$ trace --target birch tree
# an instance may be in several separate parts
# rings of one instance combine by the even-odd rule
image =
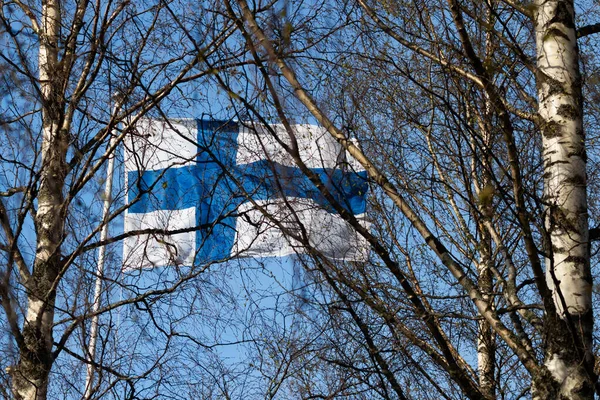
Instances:
[[[210,74],[195,48],[188,47],[180,27],[185,26],[190,4],[169,2],[89,1],[46,0],[41,2],[2,1],[0,5],[2,78],[2,189],[0,211],[2,262],[0,292],[3,314],[0,320],[9,327],[2,339],[2,393],[5,398],[28,399],[93,396],[110,393],[121,385],[128,397],[138,396],[130,377],[136,374],[138,381],[161,366],[155,361],[130,367],[131,373],[108,361],[107,346],[98,351],[99,360],[89,355],[87,348],[89,320],[100,315],[110,315],[117,308],[146,301],[152,295],[155,302],[201,271],[195,270],[159,290],[134,290],[120,299],[110,296],[107,286],[122,284],[114,279],[121,267],[113,265],[112,277],[96,276],[95,255],[98,248],[120,240],[116,238],[98,240],[101,228],[123,212],[122,199],[112,199],[108,214],[102,216],[99,202],[106,161],[119,153],[116,149],[138,120],[175,91],[180,97],[187,82]],[[228,34],[228,25],[213,14],[208,13],[194,21],[194,28],[202,37],[203,58],[210,59]],[[90,293],[94,281],[105,277],[101,308],[92,309]],[[87,390],[80,377],[87,364],[101,376]],[[144,361],[165,360],[159,351]],[[165,332],[164,353],[174,332]],[[220,54],[213,64],[233,62]],[[99,338],[104,346],[112,331]]]
[[[392,2],[362,1],[290,6],[275,19],[255,5],[241,0],[225,2],[230,17],[236,21],[261,72],[267,101],[281,121],[302,114],[282,98],[293,92],[296,108],[300,103],[368,171],[372,188],[381,198],[373,202],[374,231],[366,231],[348,215],[346,220],[370,242],[374,254],[373,267],[338,267],[316,255],[319,275],[359,336],[372,359],[363,362],[323,357],[335,371],[372,371],[387,389],[377,393],[382,397],[412,398],[410,389],[421,385],[408,383],[400,365],[409,361],[440,396],[452,398],[446,388],[454,388],[468,398],[518,397],[592,399],[598,385],[593,338],[593,274],[589,225],[598,217],[590,215],[586,193],[595,191],[585,176],[597,164],[594,142],[586,138],[585,114],[593,112],[584,99],[581,51],[594,53],[593,47],[581,44],[600,29],[594,18],[597,4],[559,0],[535,1],[530,6],[508,0],[480,2],[436,1]],[[462,342],[467,331],[476,332],[471,342],[479,363],[466,361],[471,357]],[[315,21],[303,17],[318,9],[330,25],[305,29]],[[423,323],[407,327],[400,303],[412,311],[411,317]],[[343,394],[330,387],[320,394],[308,391],[306,396],[334,396]],[[444,321],[453,318],[470,327],[465,331]],[[577,19],[576,6],[587,13]],[[439,281],[427,279],[427,273],[438,276]],[[448,379],[441,385],[438,380],[440,373]],[[517,380],[527,374],[527,383]]]
[[[546,309],[550,319],[545,364],[555,380],[561,383],[560,394],[566,396],[592,397],[593,387],[596,382],[592,349],[593,321],[591,306],[592,277],[590,268],[589,247],[585,137],[583,125],[583,105],[579,57],[573,2],[535,2],[534,14],[538,70],[537,75],[538,112],[541,127],[544,169],[545,228],[549,238],[548,255],[545,261],[547,286],[552,293],[552,302],[548,299]],[[540,384],[536,389],[536,396],[543,398],[548,396]]]
[[[591,399],[598,390],[594,317],[594,241],[598,239],[597,183],[586,174],[597,174],[596,87],[595,33],[599,32],[597,3],[568,0],[536,0],[528,6],[513,0],[461,1],[456,0],[263,2],[225,0],[208,4],[164,1],[104,2],[44,0],[41,4],[17,1],[2,2],[2,78],[8,94],[2,98],[0,225],[2,322],[9,326],[1,342],[7,355],[1,380],[2,396],[28,400],[61,397],[131,398],[155,396],[241,398],[443,398],[447,399],[540,398]],[[117,300],[107,288],[98,312],[90,306],[97,248],[120,242],[126,235],[98,239],[103,225],[120,220],[122,192],[112,201],[107,218],[101,216],[99,203],[105,165],[140,117],[194,117],[197,94],[209,106],[226,97],[229,103],[221,110],[227,118],[281,123],[292,138],[291,124],[310,120],[324,126],[346,151],[339,156],[349,169],[359,165],[369,173],[371,229],[347,213],[323,183],[290,148],[290,156],[330,205],[369,243],[371,256],[367,263],[334,262],[310,247],[310,242],[272,215],[264,217],[294,240],[305,243],[311,257],[298,257],[304,290],[286,290],[292,300],[280,309],[280,293],[269,294],[278,301],[262,309],[249,287],[238,304],[232,294],[206,277],[212,265],[138,272],[132,285],[118,271],[104,278],[104,285],[125,294]],[[251,343],[251,359],[240,362],[240,369],[229,369],[211,349],[228,341]],[[97,359],[87,352],[90,319],[107,316]],[[128,309],[126,351],[110,353],[116,334],[116,310]],[[239,328],[239,337],[223,338],[234,330],[237,308],[249,301],[254,323]],[[266,318],[270,307],[293,314],[293,330],[281,316]],[[98,375],[89,388],[81,374],[87,366]],[[207,324],[217,332],[210,338],[197,331]],[[223,265],[223,277],[234,275]],[[161,284],[146,286],[152,278]]]

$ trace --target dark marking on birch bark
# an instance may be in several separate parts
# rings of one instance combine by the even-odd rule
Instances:
[[[552,249],[553,253],[556,254],[563,254],[567,252],[567,250],[563,247],[554,246],[553,244]]]
[[[555,121],[548,121],[544,126],[542,130],[543,135],[547,138],[549,139],[553,138],[562,137],[563,135],[562,129],[562,125]]]
[[[584,162],[588,161],[587,160],[587,154],[584,147],[578,147],[575,151],[569,152],[567,153],[567,157],[570,158],[579,158]]]
[[[547,162],[544,164],[544,168],[547,169],[552,166],[562,164],[569,164],[569,162],[565,160],[556,160],[551,162]],[[552,172],[546,172],[551,175],[548,176],[552,176]]]
[[[580,230],[577,217],[569,217],[568,212],[559,206],[555,205],[549,207],[550,226],[548,230],[550,234],[560,234],[559,230],[562,230],[566,232],[573,232],[578,233]],[[550,202],[554,199],[554,195],[546,195],[543,200]]]
[[[567,118],[570,120],[574,120],[579,118],[580,117],[578,109],[572,105],[568,104],[561,104],[557,110],[557,114],[562,117]]]
[[[570,262],[574,263],[581,264],[585,263],[587,260],[585,257],[570,255],[564,259],[564,262]]]
[[[560,37],[568,41],[570,40],[567,34],[566,34],[561,30],[557,28],[551,28],[546,32],[544,36],[543,41],[557,37]]]
[[[570,29],[575,29],[574,19],[573,15],[571,11],[565,2],[559,1],[556,7],[554,15],[545,25],[547,27],[553,24],[561,24]]]
[[[586,180],[585,176],[579,174],[568,177],[563,182],[571,184],[575,186],[582,186],[582,187],[586,185]]]
[[[543,102],[547,98],[559,94],[565,94],[566,90],[561,82],[553,78],[542,71],[536,71],[536,80],[539,82],[538,85],[545,85],[546,87],[545,93],[543,93],[544,98],[539,99]]]

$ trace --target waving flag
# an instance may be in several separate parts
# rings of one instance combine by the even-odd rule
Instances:
[[[271,257],[307,252],[301,242],[306,242],[330,259],[362,261],[368,256],[368,247],[364,239],[342,219],[332,205],[298,167],[281,143],[289,146],[295,140],[301,160],[321,181],[336,202],[366,225],[365,215],[367,183],[365,171],[343,151],[340,145],[322,128],[311,125],[294,125],[293,139],[281,125],[266,126],[228,122],[185,119],[162,121],[145,119],[141,121],[125,147],[125,166],[128,210],[125,215],[125,232],[137,233],[124,241],[124,266],[129,269],[173,265],[187,265],[226,260],[232,257]]]

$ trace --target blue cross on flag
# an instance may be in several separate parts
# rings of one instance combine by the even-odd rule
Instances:
[[[233,257],[274,257],[306,252],[305,242],[330,259],[364,261],[368,255],[368,244],[340,216],[312,182],[304,175],[280,143],[292,144],[292,136],[283,126],[188,119],[160,120],[145,119],[137,123],[135,133],[126,141],[125,162],[128,207],[125,217],[125,231],[133,234],[124,241],[124,269],[174,265],[189,265],[226,260]],[[301,159],[320,179],[335,201],[354,215],[364,226],[368,226],[365,216],[367,184],[366,173],[323,128],[311,125],[293,125],[292,132]]]

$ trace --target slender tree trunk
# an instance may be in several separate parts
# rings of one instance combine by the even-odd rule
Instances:
[[[535,21],[538,69],[537,82],[539,102],[539,112],[542,122],[544,174],[544,198],[546,206],[546,225],[549,255],[546,261],[546,278],[554,300],[555,310],[547,310],[545,362],[552,377],[534,377],[535,398],[592,399],[594,386],[597,379],[593,372],[591,291],[592,285],[589,256],[587,203],[586,194],[586,159],[579,59],[574,16],[574,5],[572,0],[536,0],[533,8]]]
[[[478,336],[477,345],[478,363],[479,383],[483,394],[490,398],[495,398],[495,388],[496,384],[494,375],[495,369],[495,337],[490,325],[486,320],[483,319],[478,322]],[[490,249],[491,240],[487,234],[482,239],[482,246],[490,246],[485,250],[478,267],[478,283],[485,301],[491,302],[492,284],[492,278],[489,266],[491,261],[490,255],[487,251]]]
[[[492,136],[490,132],[491,126],[491,105],[487,97],[483,117],[477,116],[479,128],[483,145],[483,153],[480,160],[474,160],[473,175],[479,201],[479,208],[483,219],[491,221],[493,213],[492,206],[494,191],[491,176],[491,158],[490,149]],[[488,321],[482,318],[478,323],[477,350],[479,382],[482,393],[489,398],[495,398],[496,385],[495,374],[495,336]],[[479,244],[480,250],[480,258],[477,266],[478,278],[477,282],[484,300],[493,308],[493,282],[491,270],[493,266],[492,251],[492,240],[485,226],[485,222],[481,220],[479,224],[480,238]],[[476,170],[482,170],[479,175]]]
[[[488,321],[482,318],[478,323],[477,351],[479,382],[482,393],[489,398],[495,398],[495,389],[496,385],[495,376],[495,336]],[[485,227],[485,222],[480,222],[480,259],[477,266],[478,278],[478,284],[484,300],[493,308],[493,283],[491,269],[493,265],[492,252],[492,241],[490,235]],[[493,191],[489,171],[489,154],[484,154],[483,163],[484,161],[482,178],[478,189],[478,193],[480,204],[480,210],[484,219],[491,220],[492,210]],[[485,129],[482,132],[484,136],[483,140],[487,147],[489,143],[489,131]],[[486,124],[482,122],[481,127],[486,128]]]
[[[46,399],[47,395],[48,377],[53,361],[52,351],[53,347],[52,328],[54,315],[55,290],[54,285],[60,270],[61,260],[60,247],[63,236],[64,221],[63,194],[66,171],[66,151],[68,143],[68,133],[62,128],[64,104],[63,89],[60,67],[58,60],[58,37],[60,26],[59,0],[45,0],[42,5],[42,21],[39,34],[39,75],[43,112],[42,164],[38,196],[38,205],[35,221],[37,236],[36,256],[31,281],[27,288],[28,306],[22,331],[23,339],[19,349],[20,357],[18,364],[13,372],[13,391],[16,399],[39,400]]]
[[[479,207],[483,219],[492,223],[494,188],[491,177],[492,171],[492,163],[491,150],[493,137],[492,130],[493,106],[487,94],[484,99],[482,114],[475,112],[475,115],[481,136],[482,150],[479,160],[474,160],[474,180],[477,184],[476,188],[479,201]],[[495,370],[495,356],[496,350],[494,333],[490,325],[484,318],[478,322],[477,348],[479,383],[483,394],[490,398],[495,398],[496,387]],[[483,299],[493,307],[493,282],[491,270],[493,266],[492,249],[492,240],[483,220],[482,220],[479,224],[480,236],[480,259],[477,267],[478,277],[478,285],[481,291]],[[482,6],[486,21],[490,27],[494,27],[497,4],[495,0],[488,0]],[[495,44],[491,29],[487,29],[485,36],[485,63],[490,63],[494,56]],[[473,148],[477,148],[476,144]]]

